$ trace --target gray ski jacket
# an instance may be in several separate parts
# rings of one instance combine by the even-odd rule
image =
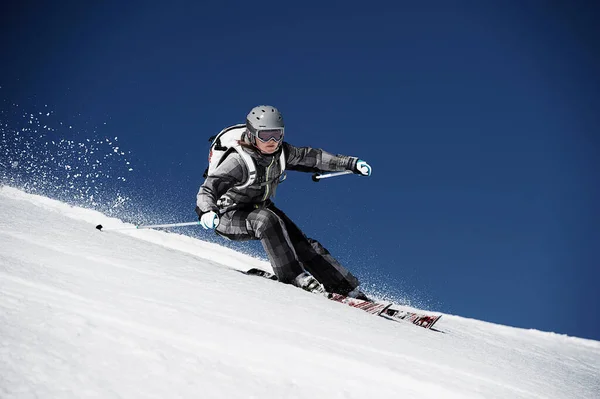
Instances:
[[[242,146],[243,150],[249,153],[256,164],[257,176],[254,184],[242,189],[235,188],[248,180],[248,170],[242,157],[235,151],[229,154],[201,186],[197,195],[197,211],[199,215],[210,211],[214,211],[221,214],[233,209],[248,208],[262,208],[274,196],[282,174],[279,160],[282,150],[284,152],[286,164],[284,169],[308,172],[317,172],[355,170],[358,158],[342,155],[333,155],[321,149],[316,149],[309,147],[296,147],[284,141],[279,150],[273,154],[265,155],[249,146]]]

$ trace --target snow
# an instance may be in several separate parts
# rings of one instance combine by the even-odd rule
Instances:
[[[173,233],[150,230],[97,231],[95,224],[116,228],[128,226],[92,210],[83,209],[7,187],[1,187],[0,200],[0,398],[459,398],[599,398],[600,389],[600,342],[537,331],[507,327],[445,314],[436,326],[440,332],[426,330],[407,323],[392,322],[274,281],[244,276],[233,269],[268,268],[268,264],[226,248]]]

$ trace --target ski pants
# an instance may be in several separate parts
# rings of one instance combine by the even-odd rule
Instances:
[[[272,202],[263,208],[246,210],[240,209],[228,211],[221,215],[219,224],[215,232],[226,238],[237,241],[246,240],[260,240],[266,252],[278,280],[285,283],[290,283],[305,270],[312,274],[323,285],[327,291],[345,295],[359,285],[359,280],[346,269],[317,241],[309,238],[280,210]]]

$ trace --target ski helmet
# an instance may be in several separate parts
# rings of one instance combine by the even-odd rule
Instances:
[[[246,120],[247,135],[250,141],[254,145],[256,145],[256,137],[259,131],[264,130],[275,130],[280,129],[283,134],[284,124],[282,115],[275,107],[267,105],[261,105],[253,108],[248,114]]]

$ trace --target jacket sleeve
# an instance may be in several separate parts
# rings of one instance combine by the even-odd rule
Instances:
[[[226,157],[226,158],[204,182],[201,186],[197,195],[197,205],[196,212],[200,215],[207,212],[212,211],[218,212],[217,200],[231,188],[247,180],[247,169],[239,154],[235,152]]]
[[[314,172],[339,171],[350,170],[354,171],[358,159],[354,157],[342,155],[333,155],[321,149],[316,149],[309,147],[296,147],[284,142],[283,149],[285,153],[286,163],[286,169],[307,172]]]

